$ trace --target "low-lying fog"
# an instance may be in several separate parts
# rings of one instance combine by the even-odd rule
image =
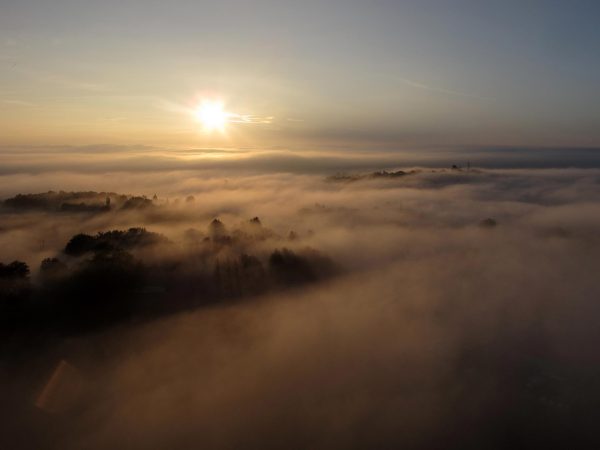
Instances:
[[[225,175],[218,172],[173,171],[95,174],[57,173],[1,175],[3,200],[20,193],[97,191],[82,200],[15,206],[5,201],[0,213],[0,262],[22,261],[29,265],[31,290],[47,292],[39,268],[43,258],[57,258],[73,270],[88,257],[64,254],[71,236],[142,227],[169,240],[131,253],[144,264],[178,264],[193,273],[198,245],[209,245],[212,261],[254,254],[267,271],[274,270],[272,252],[287,250],[298,255],[316,252],[336,267],[333,273],[321,276],[322,266],[308,260],[312,282],[287,284],[290,278],[263,279],[280,287],[245,293],[243,283],[238,296],[139,320],[124,320],[88,330],[67,331],[50,326],[39,335],[32,325],[2,333],[0,379],[3,405],[0,447],[75,449],[309,448],[314,449],[349,448],[574,448],[594,443],[600,397],[600,345],[598,263],[600,255],[600,169],[467,170],[407,168],[400,172],[328,177],[321,174],[279,173]],[[126,207],[116,194],[147,197],[148,206]],[[218,218],[233,240],[218,242],[211,220]],[[261,232],[246,232],[254,216],[260,219]],[[167,288],[161,301],[188,291]],[[80,297],[77,308],[85,308],[86,296]]]

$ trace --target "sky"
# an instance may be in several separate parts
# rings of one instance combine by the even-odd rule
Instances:
[[[0,0],[0,145],[75,145],[110,144],[173,145],[184,147],[330,149],[396,149],[456,146],[600,147],[600,28],[596,27],[600,9],[598,1],[503,1],[446,0],[392,1],[260,1],[226,0],[215,2],[184,0],[165,1]],[[205,130],[194,113],[203,101],[218,102],[238,120],[230,120],[222,130]]]

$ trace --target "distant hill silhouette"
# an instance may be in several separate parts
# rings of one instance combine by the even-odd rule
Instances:
[[[413,175],[420,172],[417,170],[404,171],[400,170],[396,171],[390,171],[383,170],[365,174],[350,174],[340,173],[327,177],[326,181],[335,182],[351,182],[369,179],[386,179],[386,178],[390,179],[403,177],[409,175]]]
[[[3,201],[2,205],[6,208],[17,210],[40,210],[53,211],[76,212],[97,213],[106,212],[115,209],[136,209],[152,207],[154,204],[152,200],[145,197],[137,196],[131,196],[109,192],[99,192],[89,191],[81,192],[49,191],[44,193],[28,194],[19,194]]]
[[[326,181],[337,183],[345,183],[368,180],[379,179],[400,179],[409,176],[417,175],[423,173],[453,174],[455,182],[458,175],[462,175],[467,176],[471,174],[480,174],[483,172],[479,169],[471,168],[464,169],[454,165],[448,169],[419,169],[390,171],[382,170],[369,173],[356,173],[352,174],[344,173],[337,173],[326,178]]]

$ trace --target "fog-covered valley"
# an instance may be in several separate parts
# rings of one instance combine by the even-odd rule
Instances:
[[[600,248],[600,172],[595,169],[485,169],[408,167],[337,174],[268,172],[241,174],[183,171],[89,174],[47,172],[37,176],[35,189],[14,191],[15,174],[0,177],[2,200],[0,238],[4,320],[0,373],[4,402],[2,444],[8,448],[441,448],[570,447],[592,443],[600,396],[597,267]],[[24,262],[29,272],[10,263]]]

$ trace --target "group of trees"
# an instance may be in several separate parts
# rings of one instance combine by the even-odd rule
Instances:
[[[3,201],[2,205],[7,208],[20,211],[27,210],[43,210],[73,212],[85,212],[92,213],[105,212],[114,209],[140,209],[150,207],[154,205],[153,201],[144,196],[131,196],[119,194],[112,192],[101,192],[87,191],[81,192],[49,191],[44,193],[28,194],[19,194]]]
[[[314,250],[308,249],[298,251],[282,248],[253,255],[245,251],[248,246],[239,242],[245,234],[228,233],[223,223],[216,219],[209,226],[208,235],[202,239],[200,246],[178,254],[178,258],[168,257],[145,260],[140,256],[140,250],[149,247],[174,245],[165,236],[139,228],[102,232],[95,235],[77,234],[70,239],[61,253],[55,257],[44,259],[41,263],[38,276],[32,282],[29,269],[25,263],[16,261],[9,264],[0,264],[0,301],[3,315],[2,326],[4,331],[25,326],[32,328],[57,328],[66,332],[82,331],[136,318],[150,317],[208,304],[258,295],[273,290],[291,288],[318,281],[334,275],[338,269],[330,259]],[[262,227],[259,218],[249,221],[250,227]]]
[[[334,182],[352,182],[367,179],[390,179],[403,177],[409,175],[413,175],[419,173],[419,170],[402,171],[404,170],[390,171],[382,170],[366,174],[356,174],[338,173],[327,178],[327,181]]]
[[[11,262],[13,263],[6,264],[0,263],[0,279],[5,280],[9,280],[22,279],[26,278],[29,274],[29,267],[24,262],[16,261]]]
[[[157,233],[150,232],[143,228],[131,228],[125,231],[116,230],[101,232],[94,236],[86,234],[78,234],[72,237],[67,244],[64,250],[65,254],[71,256],[80,256],[86,253],[106,251],[119,249],[125,250],[163,243],[169,243],[168,239]]]

